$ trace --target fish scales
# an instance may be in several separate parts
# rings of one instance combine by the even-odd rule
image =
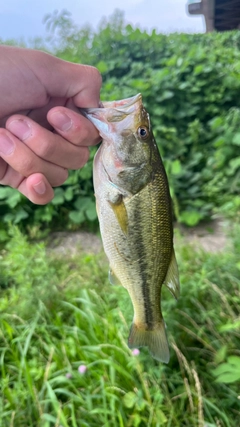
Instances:
[[[104,108],[85,110],[84,114],[89,118],[98,129],[103,140],[94,160],[94,183],[97,207],[101,234],[105,252],[109,260],[110,268],[109,278],[112,284],[119,283],[128,290],[134,309],[134,317],[128,342],[130,349],[147,345],[154,358],[168,363],[169,358],[169,352],[164,322],[161,310],[161,289],[164,282],[175,297],[179,295],[179,287],[178,274],[173,245],[172,209],[167,178],[161,158],[151,130],[148,114],[142,105],[141,95],[126,100],[116,101],[108,103]]]

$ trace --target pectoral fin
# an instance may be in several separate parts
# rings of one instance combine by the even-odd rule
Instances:
[[[169,266],[168,271],[165,278],[164,283],[169,290],[176,299],[178,299],[180,292],[179,275],[178,270],[174,249],[173,250],[171,260]]]
[[[116,202],[109,201],[109,202],[119,224],[121,229],[125,235],[127,235],[128,229],[128,217],[127,212],[123,199],[122,195]]]

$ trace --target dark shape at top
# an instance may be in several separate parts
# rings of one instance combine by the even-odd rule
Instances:
[[[226,31],[236,29],[240,29],[240,0],[188,0],[187,5],[187,10],[190,15],[204,15],[206,26],[206,31],[208,32],[216,30],[219,31]]]

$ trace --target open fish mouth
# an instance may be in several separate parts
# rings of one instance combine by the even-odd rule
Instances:
[[[143,108],[142,101],[142,96],[140,93],[132,97],[121,100],[115,101],[110,101],[102,102],[102,107],[96,108],[80,108],[79,112],[91,122],[99,131],[100,135],[103,139],[108,140],[111,134],[116,133],[116,129],[121,130],[122,137],[124,133],[131,133],[132,121],[132,117],[139,117]],[[125,122],[122,128],[121,122]],[[126,121],[123,120],[127,119]]]
[[[92,122],[98,129],[95,118],[99,121],[117,122],[122,120],[126,115],[133,113],[135,108],[135,104],[142,105],[142,96],[140,93],[132,97],[121,100],[115,101],[111,101],[101,102],[99,108],[79,108],[79,112]]]

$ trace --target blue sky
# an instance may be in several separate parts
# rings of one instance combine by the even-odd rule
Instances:
[[[26,41],[39,36],[46,37],[46,32],[43,17],[47,14],[51,13],[55,10],[59,11],[66,9],[70,12],[75,23],[80,26],[89,23],[92,27],[96,28],[102,17],[111,15],[117,7],[125,12],[126,21],[134,25],[149,30],[155,28],[160,32],[168,33],[176,31],[187,32],[205,32],[205,27],[204,22],[202,17],[188,16],[186,12],[186,6],[187,0],[65,0],[43,0],[39,1],[27,0],[8,0],[1,2],[0,15],[0,39],[6,40],[10,38],[18,39],[22,38]]]

